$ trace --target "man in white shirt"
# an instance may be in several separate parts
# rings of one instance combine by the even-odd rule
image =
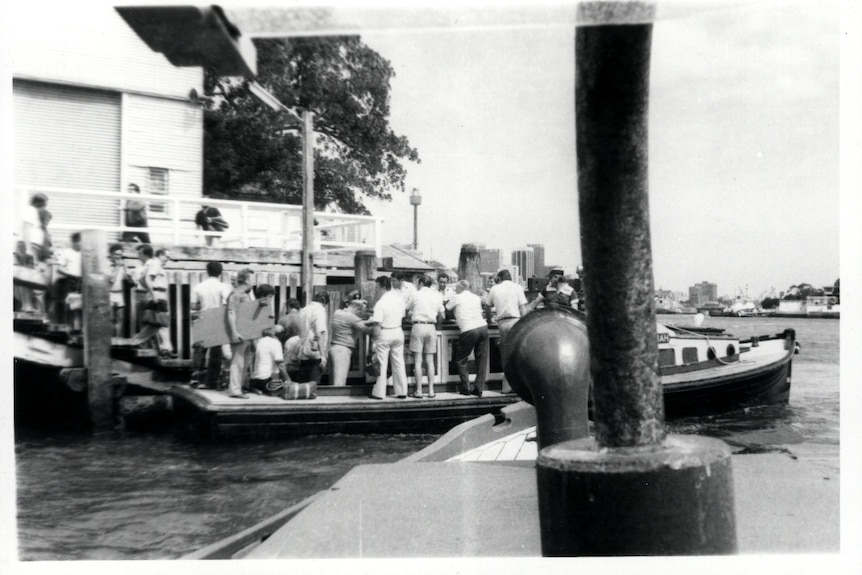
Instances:
[[[290,382],[284,361],[283,347],[277,336],[284,328],[277,324],[263,332],[263,337],[255,341],[255,358],[250,383],[251,389],[266,395],[274,395],[268,387],[273,378],[273,374],[278,371],[282,382]]]
[[[380,373],[369,397],[380,401],[385,398],[387,382],[387,370],[390,360],[392,364],[393,388],[397,398],[406,398],[406,372],[403,355],[404,343],[404,335],[402,327],[402,320],[405,314],[405,304],[402,295],[393,289],[390,277],[380,276],[375,280],[377,292],[381,294],[374,308],[374,312],[370,321],[379,328],[374,345],[375,352],[380,368]]]
[[[404,272],[393,271],[390,279],[393,291],[400,293],[404,301],[406,312],[408,314],[411,307],[411,301],[417,291],[416,287]]]
[[[416,294],[412,297],[409,311],[412,318],[412,324],[410,340],[410,350],[413,354],[414,362],[414,372],[416,383],[416,391],[409,395],[416,398],[422,398],[423,358],[428,381],[428,398],[435,398],[434,385],[435,371],[434,362],[437,340],[437,326],[443,321],[445,312],[442,297],[438,291],[432,288],[434,282],[426,274],[418,279],[420,287]]]
[[[319,385],[321,380],[322,374],[327,364],[329,342],[328,333],[328,323],[327,306],[329,302],[329,294],[323,290],[314,294],[311,302],[300,311],[299,320],[301,331],[300,336],[302,340],[302,345],[300,349],[300,363],[301,381],[306,382],[313,381]]]
[[[202,311],[221,308],[225,305],[228,297],[232,291],[229,285],[221,282],[220,278],[223,272],[223,265],[219,262],[209,262],[206,267],[208,278],[199,284],[192,290],[191,297],[192,321],[196,320]],[[213,389],[218,388],[221,377],[222,364],[224,355],[223,345],[206,348],[196,342],[193,351],[193,370],[191,382],[192,387],[204,386]]]
[[[527,311],[527,300],[523,288],[511,280],[511,275],[508,270],[504,269],[499,271],[496,277],[496,283],[482,300],[482,304],[494,308],[499,331],[499,342],[503,367],[506,367],[507,357],[505,343],[509,332],[514,325]],[[504,374],[502,385],[502,393],[511,393],[512,390]]]
[[[462,395],[474,395],[480,398],[484,390],[488,367],[488,342],[489,336],[487,323],[484,317],[481,298],[470,291],[470,283],[466,280],[459,280],[455,286],[456,294],[446,305],[447,309],[454,311],[456,323],[460,331],[460,335],[456,347],[455,356],[460,380],[458,392]],[[475,355],[477,373],[472,388],[469,382],[468,362],[471,352]]]

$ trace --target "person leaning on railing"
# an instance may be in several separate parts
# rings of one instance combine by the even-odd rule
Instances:
[[[143,201],[132,199],[126,200],[125,215],[125,223],[126,227],[139,228],[148,228],[147,204]],[[150,244],[150,239],[149,234],[144,231],[124,231],[120,239],[125,242],[130,242],[139,241],[145,244]],[[129,194],[140,194],[140,189],[137,184],[131,183],[127,186]]]
[[[352,355],[356,347],[356,339],[360,334],[370,332],[370,328],[365,327],[362,317],[366,302],[362,300],[360,292],[354,289],[349,292],[342,304],[342,308],[334,312],[331,323],[330,360],[330,384],[334,386],[346,386]]]

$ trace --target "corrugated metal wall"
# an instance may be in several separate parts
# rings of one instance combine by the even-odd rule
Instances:
[[[120,175],[120,95],[115,93],[34,82],[15,80],[13,84],[14,114],[15,184],[20,185],[72,188],[99,191],[115,191],[119,189]],[[118,225],[118,201],[92,199],[84,203],[71,198],[49,200],[49,208],[54,217],[53,225],[78,223],[85,221],[101,225]]]

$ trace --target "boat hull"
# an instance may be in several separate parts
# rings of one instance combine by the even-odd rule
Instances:
[[[739,375],[718,376],[711,380],[685,384],[663,384],[666,419],[672,419],[693,416],[711,415],[751,406],[785,403],[789,401],[791,382],[792,354],[774,364]]]
[[[364,396],[322,397],[312,400],[287,401],[277,398],[255,395],[246,400],[231,400],[220,392],[195,390],[182,386],[176,386],[170,390],[176,419],[180,432],[188,438],[196,440],[210,440],[218,438],[232,438],[341,433],[421,433],[444,432],[461,423],[486,414],[497,412],[503,407],[519,401],[517,395],[486,392],[481,398],[461,396],[455,393],[438,392],[436,399],[391,398],[381,401],[368,399]]]

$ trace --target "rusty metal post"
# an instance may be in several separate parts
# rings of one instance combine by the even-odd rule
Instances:
[[[732,553],[737,550],[729,447],[718,439],[665,435],[662,389],[658,369],[648,202],[647,138],[650,52],[655,5],[651,2],[590,2],[579,5],[576,38],[576,125],[579,201],[590,354],[594,401],[595,439],[567,441],[542,450],[536,463],[543,555],[656,555]]]
[[[113,330],[109,294],[109,287],[104,267],[107,260],[107,242],[104,232],[91,230],[81,232],[82,277],[84,361],[87,377],[87,387],[90,421],[93,431],[101,431],[113,429],[115,422],[115,401],[112,389],[112,372],[111,341]]]

